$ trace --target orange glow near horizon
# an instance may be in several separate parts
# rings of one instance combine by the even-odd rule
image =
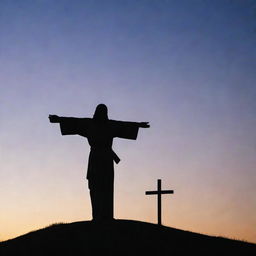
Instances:
[[[228,199],[212,194],[210,199],[207,195],[202,196],[200,189],[191,191],[189,195],[186,187],[177,186],[175,179],[166,178],[162,180],[163,189],[174,189],[174,195],[163,195],[162,200],[162,219],[163,225],[176,228],[210,235],[226,237],[255,242],[255,231],[251,226],[251,222],[254,218],[253,214],[244,210],[237,214],[234,210],[237,206],[232,204]],[[35,191],[29,195],[19,194],[14,195],[17,200],[17,205],[9,205],[4,213],[1,217],[1,227],[2,227],[0,240],[6,240],[23,234],[28,232],[42,228],[54,223],[67,223],[79,221],[91,220],[91,208],[87,183],[80,179],[77,184],[68,184],[63,181],[69,178],[63,177],[61,182],[55,186],[58,179],[56,177],[47,185],[38,186],[36,192]],[[120,219],[127,219],[143,221],[153,223],[157,223],[157,211],[156,196],[145,196],[145,190],[156,190],[156,180],[143,179],[143,177],[138,177],[137,181],[131,179],[133,174],[124,173],[126,168],[116,167],[115,194],[115,218]],[[125,181],[128,177],[131,183]],[[246,206],[240,202],[241,207]],[[131,167],[134,172],[136,171]]]

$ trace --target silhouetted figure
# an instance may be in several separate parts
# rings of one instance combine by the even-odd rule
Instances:
[[[114,167],[113,160],[117,165],[120,159],[112,149],[113,138],[116,137],[136,140],[139,128],[149,128],[148,122],[129,122],[110,120],[108,118],[108,111],[106,105],[100,103],[96,108],[93,118],[60,117],[56,115],[49,115],[50,123],[60,123],[60,127],[62,135],[79,135],[87,138],[91,149],[89,157],[87,175],[91,199],[93,220],[113,220],[113,203],[114,181]]]

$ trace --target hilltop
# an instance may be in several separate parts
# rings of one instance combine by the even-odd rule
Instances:
[[[97,223],[90,221],[76,222],[68,224],[55,224],[43,229],[37,230],[10,240],[0,243],[0,256],[15,255],[109,255],[173,255],[171,256],[181,255],[256,255],[256,245],[250,243],[218,237],[214,237],[153,224],[143,222],[126,220],[114,220],[116,221],[105,223]]]

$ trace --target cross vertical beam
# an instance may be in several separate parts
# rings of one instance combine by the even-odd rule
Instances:
[[[157,182],[157,191],[146,191],[145,194],[148,195],[157,195],[157,204],[158,220],[158,225],[162,225],[161,212],[161,195],[164,194],[172,194],[175,192],[172,190],[162,190],[161,185],[161,179],[158,179]]]
[[[157,199],[158,211],[158,225],[162,225],[161,222],[162,224],[161,218],[162,220],[161,215],[161,193],[158,192],[161,192],[161,179],[158,179],[157,182],[157,193],[158,191],[157,195]]]

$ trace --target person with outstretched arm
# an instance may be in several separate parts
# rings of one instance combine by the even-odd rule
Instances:
[[[56,115],[49,115],[49,119],[51,123],[59,123],[62,136],[63,135],[78,135],[86,137],[91,148],[89,156],[87,172],[87,176],[90,193],[93,221],[106,221],[114,219],[113,214],[114,179],[114,161],[117,165],[120,160],[116,153],[112,150],[112,144],[115,137],[119,138],[136,140],[139,128],[149,128],[150,126],[148,122],[132,122],[112,120],[108,119],[108,111],[107,106],[103,104],[99,104],[96,108],[93,118],[60,117]]]

